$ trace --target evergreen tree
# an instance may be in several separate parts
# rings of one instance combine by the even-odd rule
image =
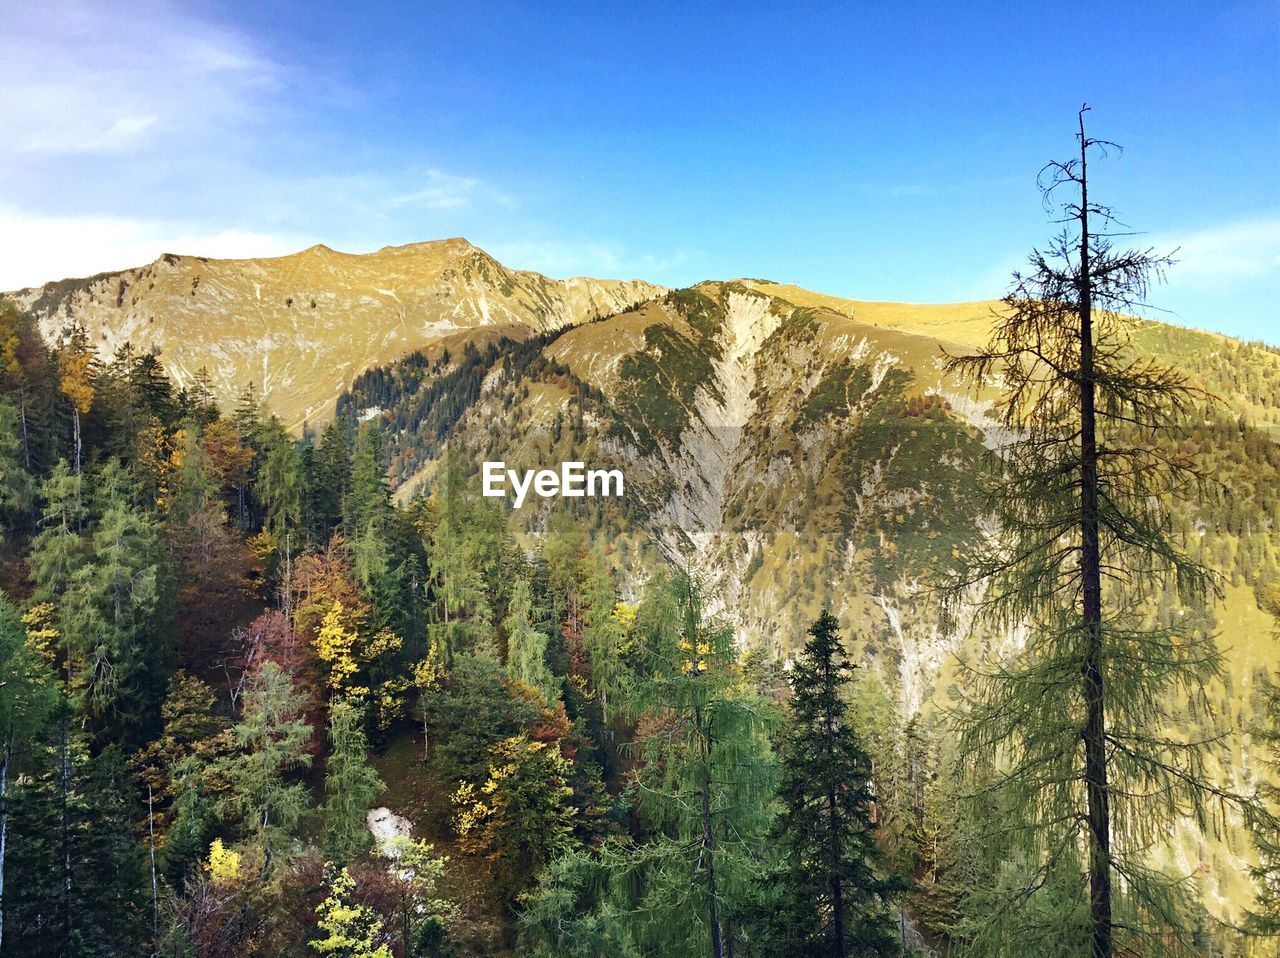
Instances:
[[[24,624],[7,598],[0,593],[0,754],[0,950],[4,940],[4,897],[8,827],[8,788],[11,776],[11,764],[24,755],[44,727],[56,705],[57,695],[52,673],[40,650],[29,638]]]
[[[298,447],[287,434],[279,421],[273,418],[263,427],[257,440],[261,450],[261,460],[253,493],[263,509],[263,528],[276,550],[284,550],[288,544],[287,536],[298,531],[301,520],[302,488],[302,465]],[[300,540],[293,543],[291,548],[296,550],[302,545]]]
[[[247,842],[262,851],[264,869],[272,869],[285,858],[297,826],[309,808],[308,793],[303,783],[289,780],[289,772],[310,766],[311,756],[305,749],[312,736],[312,728],[299,716],[304,701],[288,677],[273,661],[267,661],[255,674],[245,694],[242,720],[231,729],[237,752],[220,762],[220,771],[229,788],[218,804],[222,815],[237,825]]]
[[[60,622],[73,655],[78,660],[86,707],[100,737],[131,747],[141,742],[157,718],[170,660],[165,640],[172,615],[171,581],[155,515],[133,504],[137,489],[119,464],[112,462],[95,478],[93,504],[100,517],[84,537],[86,552],[60,599]]]
[[[163,729],[161,735],[134,754],[130,763],[148,801],[148,818],[144,830],[163,861],[178,873],[190,858],[203,852],[203,826],[198,841],[184,840],[176,850],[169,850],[170,831],[185,814],[182,827],[189,830],[192,826],[191,791],[200,791],[208,787],[203,772],[225,747],[226,719],[217,712],[215,693],[208,684],[185,671],[179,671],[170,680],[161,711]],[[185,808],[178,808],[184,796],[189,803]]]
[[[143,954],[153,926],[153,911],[142,852],[132,835],[137,812],[130,783],[118,749],[111,747],[91,758],[82,737],[75,736],[64,751],[61,717],[54,717],[48,739],[32,757],[28,771],[14,786],[10,803],[11,849],[9,860],[13,872],[21,878],[6,886],[6,954],[29,956],[83,956]],[[74,714],[64,724],[74,727]],[[64,699],[57,708],[71,708]]]
[[[336,418],[326,426],[317,449],[315,467],[315,484],[312,507],[315,540],[325,542],[343,520],[343,505],[348,493],[352,468],[349,439],[346,422]]]
[[[367,758],[367,744],[361,711],[345,699],[337,699],[330,704],[329,727],[330,754],[327,760],[325,782],[325,800],[321,810],[325,828],[325,850],[331,861],[348,863],[371,849],[372,839],[366,821],[366,814],[385,787]]]
[[[684,572],[672,580],[655,582],[636,619],[651,677],[635,690],[628,707],[642,720],[638,734],[645,761],[636,774],[637,812],[656,838],[619,866],[633,876],[623,884],[645,889],[639,907],[648,912],[631,931],[639,947],[674,955],[711,953],[716,958],[733,952],[737,937],[736,918],[752,893],[753,877],[763,865],[762,851],[769,825],[773,772],[767,737],[777,721],[771,709],[741,684],[730,627],[704,615],[701,588]]]
[[[535,628],[532,622],[533,605],[531,589],[527,579],[517,580],[513,588],[507,616],[503,623],[508,642],[507,667],[513,678],[538,691],[548,704],[554,704],[560,698],[560,683],[548,668],[546,661],[547,636]]]
[[[33,502],[33,485],[31,476],[23,464],[17,409],[6,399],[0,396],[0,547],[4,544],[7,529],[20,521],[29,520],[29,511]]]
[[[888,902],[897,889],[896,883],[881,877],[872,816],[871,762],[848,718],[847,689],[853,668],[844,655],[835,617],[825,610],[809,631],[810,638],[792,670],[790,714],[779,755],[781,772],[778,795],[781,807],[770,837],[783,854],[780,865],[768,873],[763,893],[775,911],[768,941],[776,955],[819,954],[835,957],[899,955],[895,925],[888,912]]]

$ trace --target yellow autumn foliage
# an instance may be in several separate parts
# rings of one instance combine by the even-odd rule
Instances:
[[[213,885],[224,886],[232,884],[238,880],[240,876],[241,855],[236,851],[224,847],[221,839],[214,839],[211,844],[208,858],[205,868]]]

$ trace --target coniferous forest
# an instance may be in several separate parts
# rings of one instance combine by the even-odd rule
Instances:
[[[649,542],[642,577],[624,566],[599,514],[557,506],[534,533],[515,524],[506,501],[480,496],[476,462],[445,440],[499,369],[516,385],[535,374],[572,388],[569,368],[543,356],[552,333],[368,372],[321,430],[289,431],[250,387],[233,403],[219,403],[206,376],[179,388],[155,354],[125,346],[103,358],[82,329],[49,343],[27,313],[5,304],[0,319],[0,956],[624,956],[1272,956],[1280,923],[1280,830],[1275,819],[1280,697],[1264,675],[1256,725],[1221,729],[1208,688],[1223,680],[1219,642],[1201,620],[1225,584],[1170,504],[1217,484],[1199,453],[1252,442],[1249,463],[1276,463],[1273,443],[1223,415],[1216,396],[1134,346],[1132,313],[1144,305],[1165,261],[1114,244],[1111,213],[1086,192],[1095,149],[1081,116],[1075,156],[1045,168],[1042,185],[1068,228],[1018,275],[985,349],[938,360],[988,398],[1006,437],[982,493],[991,531],[930,584],[964,628],[1016,628],[1017,654],[955,664],[967,676],[954,700],[908,712],[852,651],[858,638],[820,608],[786,654],[737,642],[728,611],[701,568]],[[1169,834],[1186,827],[1239,853],[1256,896],[1246,915],[1223,921],[1193,867],[1159,852]],[[1243,780],[1222,773],[1216,746],[1247,734],[1254,766]],[[393,498],[392,479],[429,461],[437,468],[413,495]],[[915,430],[942,419],[940,399],[903,407]],[[1250,579],[1261,606],[1280,607],[1261,573]],[[583,432],[582,409],[555,428]],[[582,389],[589,413],[605,398]]]

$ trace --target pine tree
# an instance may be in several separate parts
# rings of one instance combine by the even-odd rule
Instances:
[[[239,827],[247,842],[259,848],[263,856],[264,869],[272,869],[286,857],[297,827],[310,806],[306,786],[288,778],[290,772],[311,765],[311,755],[305,751],[313,730],[299,715],[303,702],[288,676],[271,660],[258,669],[245,693],[243,719],[231,729],[238,751],[221,762],[219,768],[229,787],[219,803],[220,812]]]
[[[300,454],[297,446],[287,434],[279,421],[273,418],[261,429],[258,441],[262,451],[254,492],[264,511],[263,527],[275,549],[282,550],[286,547],[287,537],[298,530],[301,520],[302,470]]]
[[[345,699],[336,699],[330,704],[329,727],[330,751],[326,766],[325,787],[325,800],[321,810],[325,828],[325,851],[331,861],[347,863],[370,850],[372,838],[366,823],[366,814],[385,787],[367,758],[367,739],[363,728],[361,711]]]
[[[6,887],[6,953],[37,958],[72,955],[144,954],[152,926],[151,900],[142,851],[132,834],[138,815],[133,791],[118,749],[110,746],[91,758],[82,736],[73,736],[64,750],[63,729],[78,724],[74,713],[63,722],[59,715],[49,724],[47,740],[31,755],[26,773],[13,787],[9,804],[11,832],[10,864],[18,879]],[[64,699],[57,706],[61,712],[72,708]]]
[[[781,865],[767,873],[764,895],[775,909],[769,942],[776,955],[819,954],[834,957],[900,955],[894,923],[888,912],[888,902],[898,889],[896,882],[881,877],[872,817],[871,762],[849,720],[846,696],[853,668],[844,655],[835,618],[825,610],[809,631],[810,638],[792,670],[790,714],[779,755],[781,772],[778,796],[782,808],[772,828],[771,840],[782,853]]]
[[[203,772],[225,746],[226,719],[217,712],[215,692],[208,684],[185,671],[179,671],[170,680],[161,711],[163,729],[161,735],[134,754],[130,763],[150,804],[145,831],[154,834],[154,843],[162,859],[177,872],[193,854],[203,850],[203,827],[196,841],[187,840],[177,851],[169,851],[169,832],[183,813],[187,816],[182,827],[191,828],[191,807],[179,808],[179,800],[193,798],[186,792],[206,788]]]
[[[100,517],[84,537],[88,550],[60,600],[60,624],[80,665],[86,708],[100,736],[130,748],[141,742],[156,721],[170,662],[166,638],[173,611],[170,576],[161,542],[159,524],[151,512],[133,505],[137,489],[119,464],[110,462],[94,480],[93,505]]]
[[[990,816],[983,845],[1013,873],[1008,883],[976,891],[994,897],[972,946],[984,954],[1045,945],[1102,958],[1188,940],[1191,923],[1184,882],[1149,868],[1149,853],[1187,815],[1212,830],[1208,804],[1230,798],[1205,776],[1203,746],[1174,734],[1168,703],[1194,702],[1220,668],[1212,640],[1189,630],[1153,628],[1143,599],[1169,581],[1192,607],[1204,601],[1209,579],[1176,541],[1172,509],[1199,478],[1193,461],[1176,441],[1179,425],[1200,414],[1197,395],[1182,375],[1141,355],[1130,340],[1131,317],[1169,260],[1147,251],[1117,251],[1105,231],[1113,215],[1089,196],[1088,159],[1109,145],[1086,135],[1081,110],[1076,159],[1048,164],[1041,180],[1047,205],[1064,190],[1063,232],[1047,252],[1034,251],[1027,275],[1017,274],[988,346],[978,354],[949,360],[949,371],[972,377],[976,390],[997,377],[1005,384],[996,410],[1010,440],[998,450],[1003,468],[990,499],[999,530],[976,545],[949,595],[963,602],[982,590],[981,616],[996,628],[1029,627],[1029,638],[1019,657],[970,673],[971,700],[961,721],[961,742],[972,781],[985,783],[977,807]]]
[[[33,480],[23,463],[17,409],[6,399],[0,396],[0,547],[4,544],[7,530],[18,522],[29,519],[29,511],[33,502]]]
[[[325,542],[343,520],[343,505],[349,489],[352,467],[347,425],[342,419],[335,419],[327,425],[321,437],[316,456],[315,490],[313,497],[313,519],[315,526],[314,535],[317,541]]]

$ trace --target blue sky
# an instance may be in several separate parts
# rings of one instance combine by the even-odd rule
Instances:
[[[1070,153],[1076,107],[1088,100],[1093,132],[1125,144],[1125,153],[1095,167],[1095,192],[1158,248],[1181,247],[1180,262],[1154,299],[1176,322],[1280,342],[1280,4],[1128,3],[961,4],[431,3],[328,4],[318,3],[59,3],[7,4],[0,14],[0,289],[136,264],[167,251],[224,256],[281,254],[319,242],[350,252],[462,234],[509,264],[557,275],[637,276],[672,285],[737,276],[764,277],[855,298],[930,302],[997,296],[1028,250],[1052,232],[1033,183],[1042,162]]]

